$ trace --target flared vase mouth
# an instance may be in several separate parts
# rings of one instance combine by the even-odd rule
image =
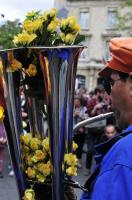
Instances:
[[[88,48],[88,46],[78,45],[63,45],[61,46],[32,46],[20,47],[14,48],[4,49],[0,50],[0,53],[7,51],[16,50],[33,49],[64,49],[71,48],[69,49],[78,48]]]
[[[26,48],[33,49],[48,49],[46,48],[51,49],[56,49],[61,48],[59,49],[72,48],[88,48],[86,46],[80,45],[70,45],[72,46],[68,45],[63,45],[61,46],[51,46],[53,47],[45,46],[35,46],[37,47],[33,46],[28,47]]]

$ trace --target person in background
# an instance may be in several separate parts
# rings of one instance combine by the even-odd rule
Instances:
[[[86,119],[87,119],[88,115],[87,112],[87,108],[84,106],[83,105],[81,99],[79,97],[75,97],[74,102],[74,110],[73,114],[74,120],[74,125],[75,125],[80,122]],[[76,154],[77,154],[77,158],[79,159],[78,166],[78,167],[82,167],[81,163],[82,151],[85,139],[86,134],[85,133],[85,128],[83,127],[79,128],[75,133],[73,139],[75,143],[77,143],[78,146]]]
[[[92,96],[90,92],[90,95],[87,101],[87,107],[89,116],[94,117],[92,116],[96,116],[96,109],[94,113],[93,111],[94,109],[97,104],[99,104],[99,101],[103,100],[104,92],[104,88],[103,88],[99,86],[96,88],[95,89],[93,94],[92,92]],[[100,106],[99,107],[100,109]]]
[[[83,106],[87,106],[88,97],[87,93],[87,89],[84,87],[82,87],[79,89],[77,94],[80,99],[81,99],[82,103]]]
[[[88,125],[87,128],[87,146],[86,161],[86,165],[84,169],[83,173],[85,176],[89,176],[91,173],[93,167],[92,167],[94,162],[93,161],[93,154],[94,144],[99,142],[102,135],[104,131],[104,127],[106,126],[106,119],[99,121]],[[98,90],[95,92],[99,94],[98,95],[96,98],[96,104],[91,111],[91,116],[96,116],[102,114],[106,112],[105,107],[105,105],[103,100],[104,88],[103,90],[99,90],[95,89]]]
[[[123,131],[110,140],[106,142],[96,145],[95,149],[98,154],[102,155],[102,159],[100,156],[100,163],[95,171],[87,181],[85,186],[89,191],[89,193],[83,193],[81,200],[116,200],[114,199],[131,200],[132,198],[132,191],[131,187],[132,183],[132,37],[127,38],[114,38],[110,40],[109,44],[111,57],[109,61],[110,62],[106,62],[106,67],[100,72],[100,76],[106,77],[108,83],[104,85],[107,92],[111,97],[112,105],[116,118],[116,123]]]
[[[117,133],[116,128],[113,124],[109,124],[107,125],[106,125],[104,133],[105,131],[105,133],[102,137],[100,142],[104,142],[108,140],[113,138]]]

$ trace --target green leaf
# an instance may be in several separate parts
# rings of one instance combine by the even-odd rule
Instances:
[[[74,45],[82,44],[80,43],[84,41],[85,41],[85,35],[78,34],[76,37],[75,42],[74,40]]]

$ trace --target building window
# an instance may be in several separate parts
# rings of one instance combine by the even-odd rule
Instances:
[[[79,59],[82,60],[89,60],[89,42],[89,38],[86,38],[84,42],[81,44],[83,45],[87,47],[88,47],[88,48],[84,48],[84,49],[81,54]]]
[[[109,29],[115,29],[117,25],[117,11],[115,10],[108,10],[108,16],[107,21],[107,25]]]
[[[82,30],[87,29],[89,29],[89,12],[87,11],[81,11],[80,14],[80,25]]]
[[[83,75],[78,74],[76,77],[76,82],[75,89],[78,89],[82,87],[85,87],[86,83],[86,77]]]

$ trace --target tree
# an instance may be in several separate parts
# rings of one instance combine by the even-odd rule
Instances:
[[[126,1],[122,3],[120,9],[118,13],[118,27],[119,29],[124,31],[124,33],[128,36],[132,36],[132,0],[124,0]]]
[[[21,30],[21,25],[18,19],[17,19],[13,21],[11,21],[7,20],[5,23],[0,26],[0,47],[1,45],[3,49],[13,48],[14,46],[13,42],[12,41],[14,36],[20,32]]]

